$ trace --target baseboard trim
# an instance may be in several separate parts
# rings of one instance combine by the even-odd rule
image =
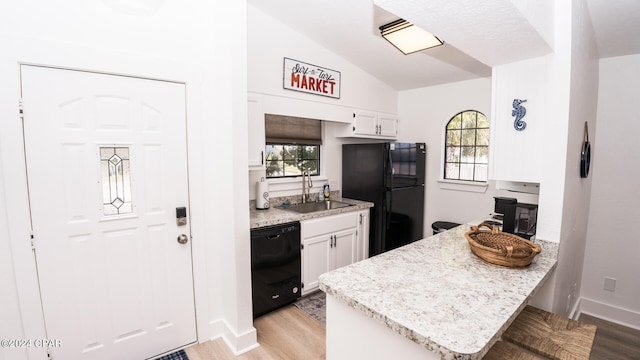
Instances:
[[[638,330],[640,330],[640,313],[630,310],[603,303],[587,298],[581,297],[578,302],[579,306],[578,309],[577,318],[582,313],[624,326]]]
[[[227,323],[223,318],[209,322],[211,333],[210,340],[221,338],[227,345],[234,355],[238,356],[254,349],[260,346],[257,340],[257,334],[256,330],[253,326],[248,330],[240,334],[236,333]]]

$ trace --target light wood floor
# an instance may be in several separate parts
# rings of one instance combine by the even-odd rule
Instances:
[[[221,339],[195,345],[185,349],[190,360],[267,360],[326,359],[325,346],[326,330],[324,325],[303,312],[293,305],[289,305],[259,318],[254,322],[260,347],[236,357]],[[598,328],[590,360],[640,360],[640,330],[632,329],[602,320],[582,313],[579,320],[588,323],[595,324]]]
[[[246,360],[258,359],[263,360],[291,360],[296,359],[313,360],[326,358],[325,347],[326,330],[324,325],[311,317],[293,305],[289,305],[260,317],[253,322],[257,332],[258,343],[262,346],[236,357],[231,352],[222,339],[207,342],[190,347],[185,350],[190,360],[225,360],[229,359]]]
[[[594,343],[591,354],[591,360],[636,360],[640,359],[640,330],[633,329],[599,319],[582,313],[578,320],[598,326]]]

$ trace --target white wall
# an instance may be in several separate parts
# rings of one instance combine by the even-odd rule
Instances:
[[[569,109],[566,140],[566,151],[558,157],[564,160],[564,189],[559,256],[553,310],[558,313],[569,315],[576,306],[581,283],[583,258],[586,244],[586,232],[589,216],[589,204],[591,192],[591,178],[584,179],[580,177],[580,154],[582,147],[585,121],[589,123],[592,137],[594,135],[598,82],[598,56],[593,31],[586,4],[583,0],[573,0],[571,6],[571,22],[564,22],[571,25],[564,34],[571,34],[570,43],[570,63],[571,67]],[[567,54],[564,48],[560,56]]]
[[[248,4],[248,91],[290,98],[306,100],[315,103],[322,103],[342,107],[354,107],[392,113],[397,113],[397,92],[393,89],[336,54],[258,9]],[[283,62],[284,56],[290,58],[341,72],[342,83],[340,99],[337,99],[283,89]]]
[[[268,108],[267,112],[327,120],[323,124],[323,140],[321,162],[321,180],[314,181],[314,192],[327,181],[335,185],[331,190],[339,190],[341,186],[341,144],[351,142],[372,142],[372,140],[358,140],[336,137],[347,124],[337,122],[351,120],[352,109],[362,109],[390,113],[397,113],[397,92],[393,89],[343,58],[320,45],[253,6],[248,5],[248,91],[262,94],[263,106]],[[283,57],[291,58],[341,72],[342,82],[340,99],[336,99],[283,89]],[[300,194],[301,184],[300,179],[294,179],[283,185],[281,180],[269,180],[271,189],[277,188],[273,184],[277,182],[281,184],[277,187],[285,190],[270,191],[271,197]],[[249,172],[249,191],[251,199],[255,199],[255,183],[264,175],[264,171],[253,171]]]
[[[0,3],[0,62],[0,116],[5,119],[0,137],[0,188],[3,207],[0,214],[0,259],[3,269],[0,285],[3,289],[0,313],[2,338],[44,338],[33,259],[29,242],[29,220],[20,124],[17,114],[19,91],[19,63],[23,62],[185,82],[187,86],[187,115],[188,119],[191,223],[198,332],[200,341],[223,335],[234,351],[242,351],[256,345],[256,334],[252,325],[247,195],[246,150],[246,2],[203,2],[199,1],[167,2],[156,13],[137,15],[116,12],[98,0],[71,0],[60,3],[38,0]],[[9,359],[25,359],[26,353],[5,353],[6,349],[0,349],[0,354]],[[225,158],[218,155],[234,148],[240,149]],[[35,349],[31,356],[42,356],[42,349]],[[226,176],[220,176],[220,168],[224,169]],[[220,28],[234,30],[223,33]]]
[[[494,196],[515,197],[521,202],[537,203],[537,196],[494,189],[496,185],[492,181],[484,192],[473,192],[440,188],[438,181],[442,176],[442,169],[444,132],[447,122],[459,112],[467,110],[477,110],[491,118],[491,78],[483,78],[472,80],[404,91],[399,93],[399,115],[402,120],[399,127],[399,136],[404,141],[427,142],[426,186],[425,197],[425,235],[431,234],[431,224],[436,221],[450,221],[460,223],[487,219],[494,208]]]
[[[594,314],[640,329],[640,282],[638,278],[640,271],[640,242],[638,238],[638,229],[640,189],[638,182],[640,170],[635,166],[640,158],[640,149],[637,145],[640,132],[640,114],[634,110],[640,102],[640,55],[600,59],[600,70],[597,117],[597,125],[595,129],[590,128],[593,146],[591,179],[592,184],[589,222],[587,229],[587,246],[585,254],[581,293],[581,311]],[[605,276],[616,279],[615,291],[603,290]]]

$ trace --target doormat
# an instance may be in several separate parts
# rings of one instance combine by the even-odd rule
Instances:
[[[169,354],[156,359],[154,360],[189,360],[187,355],[185,351],[183,350],[179,350],[177,351]]]
[[[294,305],[321,323],[326,325],[326,294],[322,291],[318,291],[312,294],[301,298],[293,304]]]

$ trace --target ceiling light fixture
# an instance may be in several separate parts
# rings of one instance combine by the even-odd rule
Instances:
[[[441,45],[444,43],[435,36],[424,30],[403,19],[399,19],[397,20],[379,27],[382,37],[384,38],[399,50],[406,55],[412,53]]]

